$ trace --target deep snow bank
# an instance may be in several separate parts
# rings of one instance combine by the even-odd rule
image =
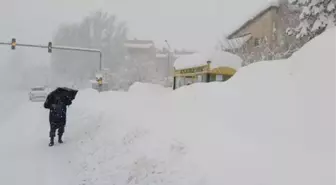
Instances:
[[[166,93],[171,92],[171,88],[167,88],[161,85],[156,84],[144,83],[139,82],[135,82],[135,83],[131,85],[128,91],[128,92],[140,94],[147,95],[155,95],[153,94],[161,95]]]
[[[335,76],[335,29],[331,29],[309,43],[288,60],[259,62],[240,69],[235,76],[225,83],[197,84],[177,90],[174,94],[177,108],[181,113],[179,119],[188,114],[189,119],[184,123],[195,132],[194,137],[190,131],[182,137],[188,138],[191,144],[196,137],[199,142],[193,146],[198,150],[192,154],[195,158],[209,174],[210,179],[216,179],[213,183],[250,184],[335,184],[335,174]]]
[[[129,92],[108,92],[98,93],[88,90],[78,94],[71,115],[73,122],[85,121],[82,127],[87,134],[78,138],[83,138],[79,143],[78,157],[79,163],[76,184],[97,185],[112,184],[207,184],[258,185],[262,184],[283,185],[314,185],[318,184],[331,185],[335,184],[334,178],[335,150],[335,103],[335,80],[333,76],[335,68],[335,54],[334,38],[335,30],[327,32],[310,42],[289,60],[257,63],[243,68],[231,79],[224,83],[196,84],[181,88],[164,96],[144,96],[157,88],[139,86]],[[326,48],[322,52],[319,48]],[[325,65],[316,67],[321,63]]]
[[[149,98],[146,94],[164,94],[165,90],[160,87],[141,84],[127,92],[106,92],[100,93],[90,89],[79,91],[76,99],[68,111],[68,124],[66,129],[65,144],[61,147],[48,148],[48,112],[40,105],[26,101],[26,94],[9,98],[5,96],[1,97],[2,115],[12,111],[15,115],[0,127],[1,164],[0,169],[1,184],[23,184],[27,185],[44,184],[83,184],[87,185],[128,184],[184,184],[215,185],[219,184],[242,185],[258,185],[262,184],[281,185],[335,185],[335,28],[313,40],[288,60],[257,63],[243,68],[231,79],[224,83],[195,84],[181,88],[160,98]],[[20,107],[9,108],[15,100],[20,102]],[[73,174],[72,167],[76,170]]]
[[[84,127],[78,131],[72,131],[78,133],[85,131],[85,135],[80,137],[77,135],[68,137],[82,138],[78,141],[78,153],[76,154],[78,162],[72,162],[76,169],[77,176],[73,179],[73,184],[101,185],[114,183],[119,184],[195,184],[204,176],[198,171],[196,166],[190,163],[185,159],[187,150],[183,143],[180,142],[178,138],[174,139],[170,134],[164,132],[164,126],[171,121],[169,118],[171,109],[165,103],[163,96],[146,96],[142,93],[122,92],[109,92],[97,93],[91,90],[79,91],[70,111],[69,109],[70,122],[76,122],[76,126],[80,124]]]
[[[336,35],[335,28],[326,31],[322,36],[318,37],[313,40],[299,51],[292,56],[291,60],[293,63],[291,67],[291,73],[295,82],[295,92],[297,95],[297,100],[303,107],[300,112],[302,116],[302,122],[305,122],[310,127],[311,133],[317,136],[322,136],[330,141],[335,141],[335,129],[331,129],[335,127],[335,100],[336,78],[335,74],[336,66]],[[318,143],[318,139],[314,141],[313,138],[310,142],[314,143],[316,147],[319,146],[327,147],[328,142]],[[330,148],[330,150],[334,149],[336,148]],[[328,130],[325,128],[331,128]]]

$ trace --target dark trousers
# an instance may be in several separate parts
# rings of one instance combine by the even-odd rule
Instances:
[[[57,128],[58,130],[58,136],[62,137],[61,136],[63,135],[65,126],[65,123],[58,123],[50,122],[50,128],[49,137],[54,138],[56,133]]]

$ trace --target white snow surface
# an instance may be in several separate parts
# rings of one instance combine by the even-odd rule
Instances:
[[[182,87],[175,91],[171,91],[156,85],[137,83],[132,86],[129,92],[105,92],[99,93],[91,89],[79,91],[76,99],[68,110],[68,121],[63,145],[56,144],[53,148],[48,148],[48,111],[43,108],[41,103],[33,103],[19,99],[24,95],[14,94],[21,103],[11,110],[11,116],[2,120],[0,124],[0,178],[1,184],[26,185],[107,185],[115,184],[122,185],[130,184],[151,185],[169,184],[178,185],[182,184],[195,185],[259,185],[263,184],[276,185],[335,185],[335,177],[335,57],[335,29],[330,29],[309,43],[287,60],[259,62],[242,68],[227,82],[200,83]]]
[[[128,91],[128,92],[139,95],[160,95],[171,92],[173,90],[170,88],[166,88],[162,86],[157,84],[143,83],[139,82],[135,82],[135,83],[131,85]]]
[[[189,55],[182,56],[176,59],[174,65],[175,69],[179,70],[180,69],[190,68],[200,66],[206,65],[207,61],[211,61],[210,67],[211,69],[219,67],[230,67],[235,69],[239,69],[241,67],[242,63],[242,59],[238,56],[228,52],[220,51],[210,51],[208,52],[200,53],[196,53]]]

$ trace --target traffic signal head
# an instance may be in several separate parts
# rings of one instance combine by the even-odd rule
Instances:
[[[14,38],[12,38],[11,47],[12,50],[14,50],[16,46],[16,39]]]
[[[51,53],[52,53],[52,42],[49,42],[48,45],[48,52]]]

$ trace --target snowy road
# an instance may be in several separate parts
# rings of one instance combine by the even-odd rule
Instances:
[[[0,110],[0,115],[2,122],[0,122],[0,127],[1,129],[1,125],[5,123],[4,120],[6,120],[8,118],[12,117],[12,113],[21,106],[23,102],[27,102],[28,100],[28,92],[24,92],[16,91],[12,92],[0,90],[0,103],[1,101]]]
[[[57,185],[62,184],[67,185],[68,177],[72,175],[69,166],[69,162],[72,158],[70,149],[70,145],[65,145],[61,147],[57,146],[50,148],[47,146],[48,142],[48,131],[47,112],[42,107],[42,103],[32,103],[27,101],[17,109],[16,114],[19,116],[14,116],[2,125],[0,127],[0,135],[2,139],[0,141],[1,150],[0,155],[1,162],[0,169],[0,175],[1,183],[17,185],[21,184],[30,185],[38,185],[42,184],[49,185]]]
[[[44,109],[43,102],[28,102],[27,93],[21,92],[19,93],[14,93],[7,97],[3,92],[1,97],[2,103],[0,107],[3,109],[2,113],[8,113],[2,115],[2,120],[0,126],[0,184],[21,185],[74,185],[78,181],[82,181],[76,177],[81,174],[82,168],[80,165],[83,156],[78,156],[78,154],[83,154],[81,150],[81,145],[91,139],[91,135],[97,126],[100,118],[98,113],[94,111],[90,114],[91,109],[88,109],[77,102],[72,105],[68,110],[68,123],[65,130],[64,143],[61,145],[56,143],[54,147],[49,147],[49,133],[48,110]],[[91,105],[86,101],[78,100],[86,105]]]

